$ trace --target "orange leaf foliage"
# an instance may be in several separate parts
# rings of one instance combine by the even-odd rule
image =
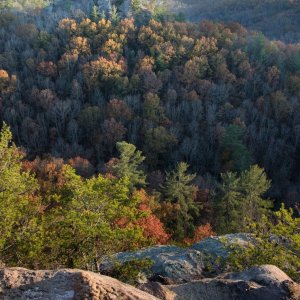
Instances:
[[[150,196],[142,189],[142,190],[135,192],[141,199],[141,203],[139,209],[144,212],[148,212],[147,216],[143,217],[138,220],[138,225],[142,227],[144,231],[144,236],[148,238],[153,240],[157,244],[166,244],[172,235],[165,232],[164,225],[160,220],[153,212],[157,207],[154,197]]]
[[[190,245],[200,241],[210,236],[212,236],[216,235],[211,226],[208,222],[207,224],[197,227],[196,230],[195,230],[192,238],[188,238],[184,239],[184,243],[188,245]]]

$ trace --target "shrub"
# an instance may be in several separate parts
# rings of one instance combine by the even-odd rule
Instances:
[[[151,273],[150,268],[154,262],[149,259],[134,259],[124,263],[116,262],[114,264],[113,268],[111,272],[109,272],[109,276],[113,277],[121,281],[132,285],[136,285],[139,281],[140,278],[144,275],[149,276]]]

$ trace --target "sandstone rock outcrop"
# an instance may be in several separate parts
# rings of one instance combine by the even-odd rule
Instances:
[[[269,265],[257,266],[241,272],[229,273],[211,272],[206,274],[206,269],[213,264],[213,260],[218,256],[226,257],[228,253],[223,241],[229,244],[236,243],[247,246],[248,243],[256,243],[252,236],[236,234],[223,237],[211,237],[188,248],[182,248],[175,246],[155,246],[131,252],[118,253],[103,260],[100,266],[101,271],[109,273],[114,267],[114,262],[127,263],[133,260],[148,259],[154,261],[151,268],[152,274],[146,283],[142,283],[136,288],[109,277],[86,271],[65,269],[54,271],[33,271],[21,268],[6,268],[0,269],[0,300],[9,300],[14,299],[27,300],[82,300],[114,300],[215,300],[300,300],[300,284],[295,282],[276,266]]]
[[[3,300],[88,300],[159,300],[157,298],[126,284],[112,278],[90,272],[79,270],[64,269],[56,271],[34,271],[21,268],[6,268],[0,270],[0,299]]]
[[[263,265],[265,266],[253,267],[242,272],[224,274],[214,278],[207,278],[180,284],[165,285],[155,282],[150,282],[140,285],[139,289],[130,286],[112,278],[90,272],[79,270],[64,269],[56,271],[35,271],[22,268],[5,268],[0,270],[0,300],[100,300],[212,300],[241,300],[300,300],[300,285],[292,281],[286,274],[276,267],[271,265]]]
[[[214,278],[208,278],[183,284],[164,286],[150,283],[141,286],[140,288],[164,300],[216,300],[218,299],[227,300],[295,300],[300,299],[300,285],[294,282],[283,272],[275,266],[267,265],[258,267],[254,267],[242,272],[227,274]]]
[[[164,300],[214,300],[220,299],[225,300],[238,299],[252,300],[256,299],[263,300],[293,300],[300,299],[300,285],[292,281],[285,273],[275,266],[267,265],[251,268],[242,272],[230,273],[222,274],[223,270],[214,265],[217,257],[226,258],[229,251],[227,247],[234,244],[246,247],[250,244],[255,244],[255,238],[248,234],[228,234],[228,235],[208,238],[187,248],[182,248],[174,246],[159,246],[142,249],[138,251],[119,253],[103,261],[99,268],[103,271],[109,271],[113,266],[113,261],[117,261],[121,263],[129,262],[134,259],[143,259],[147,258],[153,261],[152,272],[152,276],[148,278],[148,283],[140,284],[139,288],[146,292]],[[210,272],[206,272],[209,268]]]

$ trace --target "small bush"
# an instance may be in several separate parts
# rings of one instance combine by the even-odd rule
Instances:
[[[148,276],[151,274],[150,267],[154,264],[152,263],[154,262],[149,259],[134,259],[124,263],[116,262],[115,262],[112,270],[109,275],[121,281],[132,285],[136,285],[140,280],[143,276]]]
[[[293,280],[300,281],[300,218],[294,218],[292,209],[288,210],[282,205],[281,209],[273,214],[271,217],[263,216],[262,220],[251,225],[249,229],[255,238],[255,244],[250,244],[246,247],[237,244],[229,246],[229,257],[224,261],[229,271],[237,271],[257,265],[268,264],[276,265],[278,267],[288,274]]]

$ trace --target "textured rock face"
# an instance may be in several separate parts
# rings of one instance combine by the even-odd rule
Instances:
[[[177,295],[169,289],[167,288],[169,287],[156,282],[149,282],[145,284],[142,284],[138,287],[142,290],[160,299],[165,300],[172,300],[176,299]]]
[[[117,260],[121,263],[128,262],[133,259],[143,259],[148,258],[154,262],[152,269],[153,276],[149,278],[149,282],[139,285],[140,289],[163,300],[216,300],[220,299],[225,300],[241,299],[250,300],[293,300],[300,299],[300,285],[292,281],[285,273],[275,266],[268,265],[251,268],[242,272],[230,273],[222,274],[222,270],[213,268],[216,257],[220,256],[224,258],[229,254],[226,245],[238,244],[246,247],[250,243],[255,244],[255,238],[247,234],[230,234],[225,236],[215,237],[211,237],[193,245],[189,248],[183,248],[172,246],[158,246],[140,250],[141,251],[119,253],[103,262],[100,267],[102,271],[106,271],[113,267],[112,261]],[[209,278],[203,278],[206,273],[206,269],[213,270],[209,274]]]
[[[254,267],[243,272],[228,274],[212,279],[205,279],[183,284],[177,285],[162,286],[158,287],[150,283],[140,287],[150,293],[152,288],[152,294],[165,300],[182,300],[186,299],[191,300],[213,300],[217,299],[228,300],[283,300],[293,300],[300,299],[300,286],[294,282],[283,272],[275,266],[265,265],[266,266]]]
[[[249,281],[253,281],[261,284],[270,285],[278,285],[284,281],[289,282],[293,280],[288,276],[281,270],[277,267],[273,265],[263,265],[261,266],[253,267],[247,270],[241,272],[233,273],[224,276],[225,279],[240,280]]]
[[[242,272],[226,274],[213,278],[208,278],[175,285],[162,285],[156,282],[149,282],[140,286],[140,290],[109,277],[85,271],[65,269],[56,271],[33,271],[21,268],[6,268],[0,270],[0,300],[7,300],[107,300],[220,300],[294,300],[300,300],[300,286],[294,282],[283,272],[275,266],[265,265],[266,266],[254,267]]]
[[[151,267],[151,272],[154,277],[166,278],[171,281],[178,282],[186,282],[197,279],[202,278],[202,270],[204,266],[202,254],[198,251],[191,249],[186,249],[174,246],[157,246],[148,248],[139,251],[119,253],[102,262],[100,266],[100,271],[108,274],[113,266],[112,262],[117,260],[118,262],[123,263],[128,262],[134,259],[149,259],[154,263]]]
[[[189,248],[182,248],[174,246],[158,246],[142,249],[138,251],[118,253],[104,260],[100,265],[100,271],[105,274],[109,274],[113,266],[113,262],[117,261],[121,263],[125,263],[135,259],[149,259],[154,262],[151,268],[151,273],[154,278],[161,278],[163,282],[174,283],[189,282],[189,281],[203,278],[206,269],[209,269],[215,273],[220,273],[219,266],[215,265],[216,257],[220,256],[224,258],[228,255],[228,251],[225,247],[226,244],[229,245],[236,243],[246,246],[249,242],[254,243],[254,239],[248,234],[229,234],[218,237],[210,237],[200,242],[193,245]]]
[[[153,261],[152,270],[153,275],[149,279],[147,283],[141,284],[138,289],[123,283],[113,278],[85,271],[65,269],[56,271],[33,271],[21,268],[8,268],[0,269],[0,300],[28,300],[72,300],[90,299],[95,300],[153,300],[157,299],[168,300],[272,300],[300,300],[300,285],[294,282],[285,273],[275,266],[269,265],[257,266],[241,272],[220,274],[212,278],[203,278],[206,264],[211,264],[215,256],[221,255],[226,256],[227,252],[222,243],[223,237],[213,237],[196,244],[189,248],[182,248],[174,246],[159,246],[143,249],[139,251],[119,253],[107,259],[100,265],[101,271],[109,272],[113,267],[113,262],[117,260],[122,263],[140,259],[149,259]],[[238,234],[225,236],[228,243],[238,243],[246,246],[248,242],[252,242],[251,236]]]
[[[65,269],[57,271],[33,271],[21,268],[8,268],[0,270],[0,300],[25,300],[29,299],[40,300],[113,300],[157,300],[157,298],[112,278],[85,271]]]

